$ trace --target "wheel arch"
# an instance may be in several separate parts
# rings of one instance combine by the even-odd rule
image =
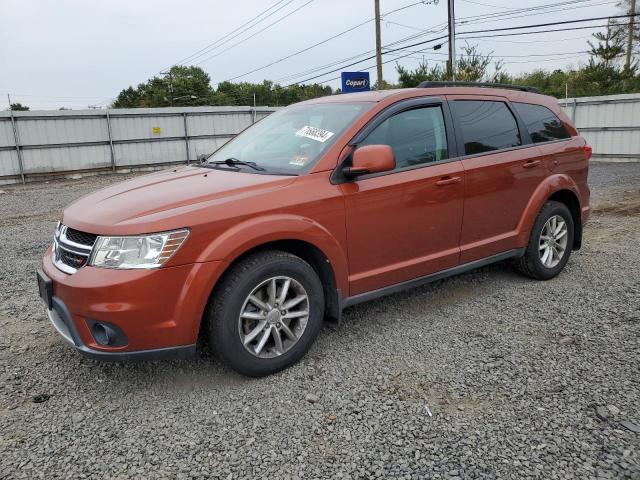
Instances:
[[[578,193],[579,191],[577,186],[573,179],[567,175],[561,174],[557,174],[548,177],[540,184],[531,197],[527,206],[522,215],[518,226],[519,238],[519,243],[524,246],[528,244],[530,234],[538,214],[545,203],[550,200],[557,201],[566,205],[571,213],[574,223],[574,236],[573,249],[577,250],[581,247],[582,235],[581,206]]]
[[[284,215],[274,215],[253,219],[240,223],[218,236],[211,243],[200,255],[200,261],[223,260],[226,266],[210,289],[209,300],[215,292],[217,286],[231,268],[241,260],[257,252],[272,249],[286,251],[303,259],[316,271],[322,283],[325,297],[325,319],[339,324],[341,318],[342,294],[348,286],[346,258],[338,240],[320,225],[307,218]],[[200,339],[206,322],[201,321],[200,329]],[[208,309],[206,305],[201,320],[207,316]]]
[[[245,258],[258,252],[268,250],[278,250],[288,252],[300,258],[308,263],[314,270],[317,274],[323,286],[325,301],[325,318],[335,322],[340,322],[342,296],[341,291],[338,287],[334,270],[330,261],[323,251],[315,245],[306,241],[297,239],[281,239],[264,243],[256,246],[244,252],[231,262],[229,264],[225,272],[231,268],[231,267]]]
[[[563,189],[555,192],[548,197],[546,201],[552,200],[565,204],[569,210],[573,219],[574,227],[574,231],[573,250],[580,250],[582,243],[582,233],[581,210],[580,203],[577,195],[572,191],[568,189]]]

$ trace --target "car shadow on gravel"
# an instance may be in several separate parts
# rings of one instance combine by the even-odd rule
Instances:
[[[458,275],[360,304],[349,308],[344,311],[343,322],[351,327],[367,321],[367,326],[371,327],[370,322],[378,313],[391,312],[399,312],[424,315],[430,313],[436,313],[441,309],[492,294],[502,285],[509,283],[524,283],[532,281],[513,271],[508,261],[491,265]]]
[[[496,294],[501,286],[532,282],[513,271],[506,261],[466,273],[348,308],[344,313],[342,325],[338,328],[324,328],[320,339],[300,364],[273,376],[298,376],[300,371],[312,371],[312,376],[320,377],[324,370],[315,367],[325,358],[336,358],[348,361],[352,355],[353,339],[357,339],[356,349],[373,343],[371,335],[392,335],[400,322],[410,327],[426,319],[446,317],[448,309]],[[244,377],[226,367],[211,354],[206,346],[200,350],[195,358],[184,360],[141,362],[105,363],[83,357],[56,337],[49,346],[49,357],[59,357],[57,361],[62,376],[76,378],[80,382],[87,383],[86,388],[96,389],[106,395],[110,395],[114,386],[129,391],[145,389],[150,392],[164,391],[189,392],[201,388],[223,389],[235,386],[241,388],[261,380]]]

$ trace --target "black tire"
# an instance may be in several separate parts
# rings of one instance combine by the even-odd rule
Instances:
[[[269,250],[253,254],[235,264],[223,277],[215,289],[209,304],[207,319],[210,344],[213,353],[227,365],[241,374],[254,377],[269,375],[289,367],[297,362],[308,351],[320,332],[324,315],[324,294],[322,284],[313,268],[301,258],[286,252],[277,250]],[[240,334],[239,317],[245,301],[251,292],[261,283],[273,277],[282,275],[289,277],[300,283],[307,292],[309,311],[306,327],[296,343],[283,353],[271,358],[260,358],[247,351],[241,340]]]
[[[538,215],[531,232],[529,242],[524,255],[520,258],[516,264],[516,268],[523,274],[531,278],[538,280],[548,280],[554,278],[562,271],[570,256],[573,247],[574,233],[574,225],[573,218],[569,210],[565,204],[555,201],[547,201],[543,206]],[[540,238],[544,227],[547,221],[555,215],[559,215],[566,222],[567,228],[567,244],[563,254],[558,264],[552,267],[548,267],[543,264],[540,255]]]

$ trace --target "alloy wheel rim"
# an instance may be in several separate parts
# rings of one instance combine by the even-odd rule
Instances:
[[[541,232],[539,242],[539,253],[542,264],[547,268],[554,268],[560,263],[565,254],[567,246],[568,229],[566,221],[560,215],[554,215],[547,220]]]
[[[299,341],[307,326],[309,314],[309,300],[308,295],[301,283],[294,279],[286,276],[278,276],[267,279],[256,286],[246,298],[241,309],[238,321],[240,339],[245,349],[254,356],[261,358],[271,358],[279,356],[287,352]]]

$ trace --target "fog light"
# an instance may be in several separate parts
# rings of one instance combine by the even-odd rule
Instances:
[[[114,343],[117,337],[117,334],[112,327],[97,322],[92,325],[92,334],[94,338],[99,345],[106,346],[110,345]]]

